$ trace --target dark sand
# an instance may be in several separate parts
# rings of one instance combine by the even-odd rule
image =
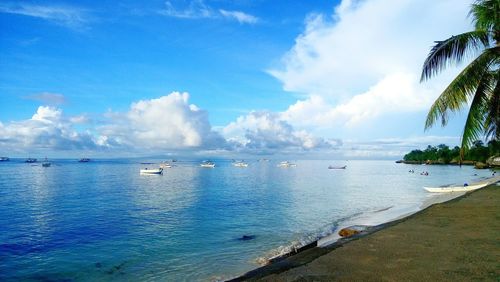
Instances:
[[[235,280],[294,281],[500,281],[500,187],[490,186],[445,203],[434,205],[412,216],[386,225],[378,231],[368,235],[360,237],[349,242],[328,248],[313,248],[247,274]]]

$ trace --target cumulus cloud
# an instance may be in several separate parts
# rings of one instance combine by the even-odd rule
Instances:
[[[389,113],[421,111],[427,109],[456,71],[454,70],[437,79],[423,85],[419,83],[419,70],[434,40],[447,38],[470,28],[466,17],[470,3],[466,1],[445,0],[441,1],[399,0],[387,0],[355,1],[343,0],[332,16],[318,15],[310,15],[306,21],[305,31],[296,38],[295,44],[282,59],[282,65],[268,72],[281,81],[285,90],[307,94],[307,98],[291,106],[284,114],[289,122],[295,125],[311,126],[317,124],[341,126],[353,126],[363,121]]]
[[[251,151],[263,153],[270,153],[279,151],[296,150],[331,149],[341,144],[339,140],[326,140],[318,138],[303,130],[296,130],[288,123],[280,118],[280,115],[276,113],[261,111],[263,112],[252,112],[245,116],[238,117],[236,121],[229,124],[222,130],[225,137],[238,149],[244,151]]]
[[[72,28],[80,28],[85,26],[89,20],[89,16],[87,11],[81,8],[65,5],[66,6],[56,5],[38,5],[27,3],[18,3],[6,2],[0,4],[0,13],[6,13],[15,14],[38,18],[52,22]]]
[[[172,1],[165,1],[165,8],[158,13],[170,17],[180,18],[187,19],[192,19],[213,18],[211,19],[223,18],[235,20],[242,24],[254,24],[258,22],[258,18],[252,15],[245,13],[241,11],[233,11],[221,9],[217,10],[208,5],[202,0],[190,0],[187,5],[182,6],[178,5],[174,5]]]
[[[21,121],[5,123],[7,124],[0,123],[0,144],[2,149],[15,152],[19,152],[45,150],[75,150],[96,149],[97,145],[92,134],[85,132],[76,132],[70,119],[63,116],[62,110],[56,108],[45,106],[40,106],[35,114],[30,119]]]
[[[369,141],[347,140],[344,141],[344,146],[341,154],[346,158],[378,159],[383,158],[399,159],[412,150],[417,149],[424,149],[429,145],[436,146],[440,144],[446,144],[451,147],[458,145],[460,142],[460,137],[456,136],[412,136],[414,137],[400,138],[386,138]]]
[[[107,144],[111,146],[124,146],[132,148],[136,147],[153,150],[166,149],[186,149],[193,148],[200,149],[221,148],[225,146],[225,140],[217,133],[213,131],[209,122],[207,112],[188,102],[189,98],[189,93],[184,93],[174,92],[170,94],[156,99],[138,101],[132,104],[129,111],[125,113],[108,113],[110,119],[109,123],[99,128],[102,144]]]

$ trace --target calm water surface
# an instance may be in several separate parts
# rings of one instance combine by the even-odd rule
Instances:
[[[20,160],[0,163],[0,280],[171,280],[211,280],[229,278],[257,267],[256,259],[298,241],[310,240],[333,231],[340,221],[353,216],[386,208],[416,207],[433,195],[423,191],[422,186],[468,182],[480,176],[489,176],[491,172],[464,166],[424,166],[396,164],[390,161],[297,161],[297,167],[285,169],[276,167],[277,161],[263,162],[252,161],[247,169],[234,167],[227,161],[218,161],[215,169],[203,169],[194,161],[179,162],[160,176],[139,175],[142,160],[98,160],[87,163],[79,163],[73,160],[56,160],[50,168],[25,164]],[[327,170],[328,164],[347,165],[347,170]],[[244,235],[255,236],[253,240],[237,240]],[[429,171],[429,176],[420,176],[422,170]],[[414,175],[407,172],[414,168]]]

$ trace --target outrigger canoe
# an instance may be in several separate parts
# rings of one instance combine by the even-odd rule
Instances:
[[[493,177],[485,180],[469,184],[459,185],[451,185],[436,187],[422,187],[429,192],[436,193],[460,192],[465,192],[472,191],[485,187],[489,185],[494,184],[500,181],[500,177],[496,176],[498,177]]]
[[[464,192],[471,191],[482,188],[490,184],[488,183],[480,183],[482,184],[471,185],[455,186],[451,186],[431,187],[425,187],[423,188],[429,192],[437,193],[456,192]]]

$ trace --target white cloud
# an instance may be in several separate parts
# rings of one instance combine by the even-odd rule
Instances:
[[[223,16],[230,19],[234,19],[243,24],[243,23],[254,24],[258,22],[258,18],[249,14],[239,11],[229,11],[221,9],[219,11],[221,14]]]
[[[208,5],[202,0],[190,0],[187,5],[180,6],[182,5],[175,5],[170,1],[165,1],[165,8],[158,13],[170,17],[180,18],[187,19],[194,19],[211,18],[215,19],[220,18],[224,18],[238,21],[239,23],[246,24],[254,24],[258,22],[258,18],[252,15],[245,13],[241,11],[232,11],[221,9],[217,10],[213,8]]]
[[[156,99],[146,100],[142,100],[132,104],[128,113],[114,113],[110,115],[111,119],[108,124],[99,128],[101,144],[107,143],[111,146],[123,146],[131,148],[136,148],[152,150],[181,149],[199,149],[222,148],[225,146],[225,140],[211,129],[207,113],[196,106],[188,103],[189,97],[188,93],[174,92],[170,94]]]
[[[211,18],[215,16],[212,8],[205,4],[203,0],[191,0],[187,6],[183,8],[179,8],[174,6],[171,1],[165,1],[165,9],[160,11],[160,14],[171,17],[191,19],[202,18]]]
[[[386,76],[379,82],[365,92],[354,96],[345,102],[332,106],[321,96],[317,95],[313,95],[306,100],[299,101],[283,113],[284,118],[295,125],[300,125],[301,127],[314,126],[324,127],[339,126],[353,127],[362,122],[376,117],[383,114],[392,113],[402,113],[423,110],[427,109],[432,102],[432,95],[434,92],[427,88],[418,84],[418,79],[412,74],[399,73]]]
[[[284,90],[306,94],[307,98],[294,104],[283,114],[286,120],[295,126],[303,127],[312,126],[346,126],[351,127],[364,121],[389,113],[422,111],[426,110],[456,71],[451,71],[430,83],[420,84],[419,78],[421,66],[434,41],[468,30],[471,26],[466,18],[470,3],[467,1],[445,0],[441,1],[391,0],[351,1],[343,0],[329,19],[323,15],[312,15],[307,18],[305,32],[298,36],[292,49],[283,57],[281,66],[268,72],[282,81]]]
[[[235,121],[226,126],[222,131],[225,137],[240,150],[245,151],[252,151],[262,153],[269,153],[281,151],[294,150],[297,154],[301,150],[326,149],[330,149],[340,145],[340,141],[336,140],[326,140],[318,138],[303,130],[296,130],[289,124],[285,121],[281,119],[279,114],[268,112],[252,112],[245,116],[241,116]]]
[[[72,28],[81,28],[90,20],[86,10],[79,8],[70,6],[42,5],[38,5],[26,3],[14,3],[6,2],[1,4],[0,5],[0,13],[6,13],[15,14],[33,17],[43,19],[49,21]]]
[[[44,150],[75,150],[96,149],[97,146],[92,135],[87,132],[78,132],[74,129],[71,120],[65,117],[60,109],[44,106],[40,106],[31,119],[3,124],[0,123],[0,146],[4,151],[20,152]]]
[[[451,147],[459,145],[460,141],[460,137],[456,136],[413,136],[415,137],[399,138],[387,138],[370,141],[346,140],[344,141],[344,145],[342,149],[342,154],[345,158],[378,159],[382,158],[401,159],[406,154],[415,149],[424,149],[429,145],[436,146],[440,144],[446,144]]]

